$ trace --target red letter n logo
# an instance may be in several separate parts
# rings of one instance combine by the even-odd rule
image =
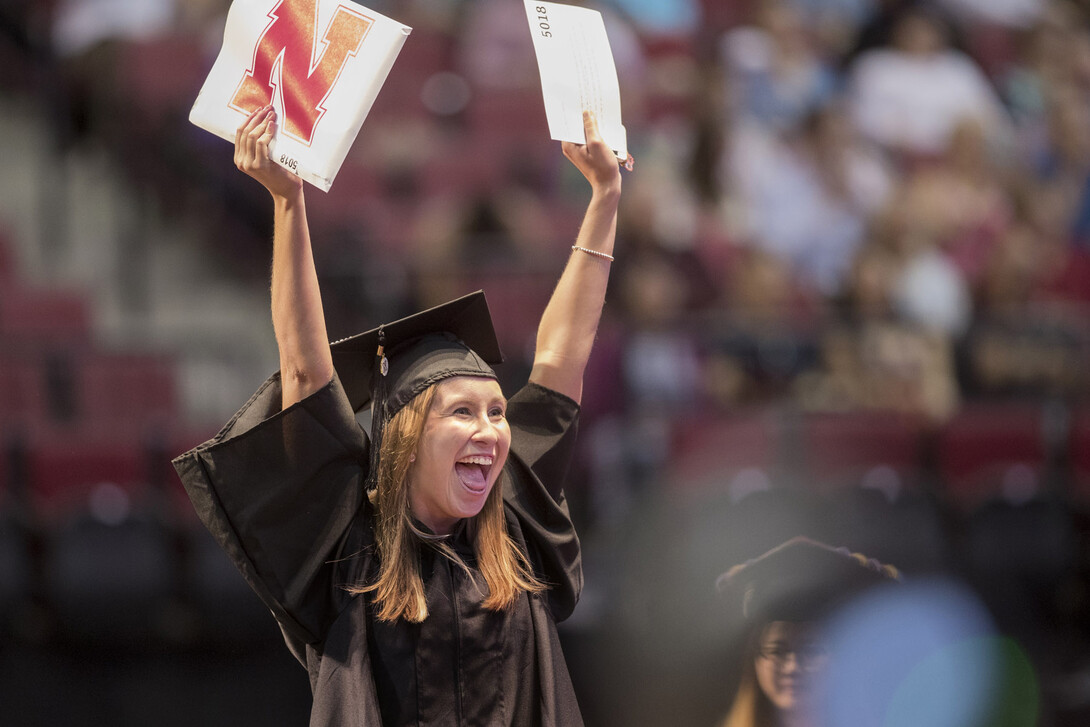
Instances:
[[[280,88],[284,106],[284,117],[281,121],[282,131],[309,147],[316,127],[325,112],[323,104],[337,81],[348,58],[356,55],[373,20],[343,5],[339,5],[321,38],[317,34],[317,0],[280,0],[268,14],[270,20],[254,50],[253,60],[234,94],[230,106],[246,113],[270,103],[276,87]]]

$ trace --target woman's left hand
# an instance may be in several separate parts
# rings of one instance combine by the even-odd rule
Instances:
[[[584,111],[583,116],[586,144],[579,144],[568,142],[562,142],[563,153],[580,171],[591,185],[595,193],[615,191],[619,193],[621,186],[621,178],[620,167],[616,155],[600,136],[595,115],[589,111]]]

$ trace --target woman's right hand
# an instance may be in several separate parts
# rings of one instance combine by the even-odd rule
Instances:
[[[274,198],[279,197],[289,198],[300,193],[302,189],[302,180],[296,175],[271,160],[269,154],[269,145],[277,131],[276,112],[270,104],[251,112],[244,123],[236,130],[234,160],[237,168],[262,183]]]

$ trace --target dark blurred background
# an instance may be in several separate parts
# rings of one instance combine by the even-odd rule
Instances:
[[[627,176],[609,301],[587,379],[579,458],[567,488],[585,546],[587,590],[562,633],[588,725],[711,725],[731,695],[733,637],[713,594],[716,575],[793,535],[806,534],[896,564],[911,578],[955,583],[1005,647],[1007,710],[960,725],[1090,724],[1090,316],[1090,2],[1055,0],[606,0],[584,3],[603,11],[618,69],[635,172]],[[219,49],[227,5],[223,0],[2,0],[0,21],[0,725],[304,725],[310,700],[305,673],[285,650],[274,623],[197,523],[168,460],[213,435],[277,364],[267,302],[272,209],[265,191],[232,167],[230,144],[188,124],[187,113]],[[548,136],[527,20],[518,0],[375,0],[367,5],[414,28],[329,194],[309,189],[308,207],[332,338],[481,287],[487,291],[507,357],[505,384],[526,377],[535,323],[577,231],[589,190]]]

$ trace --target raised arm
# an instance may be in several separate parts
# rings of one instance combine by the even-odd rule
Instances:
[[[563,142],[563,153],[583,174],[591,185],[592,196],[573,250],[539,324],[534,362],[530,381],[561,393],[578,402],[581,398],[584,372],[593,346],[604,302],[614,244],[621,187],[621,173],[616,157],[599,135],[596,119],[590,112],[584,112],[586,145]]]
[[[306,397],[329,382],[334,372],[306,217],[302,179],[270,160],[268,150],[277,128],[275,112],[267,106],[251,113],[236,133],[234,162],[239,169],[262,183],[271,194],[274,204],[274,232],[271,283],[271,304],[273,325],[279,350],[282,385],[282,404],[284,408]]]

